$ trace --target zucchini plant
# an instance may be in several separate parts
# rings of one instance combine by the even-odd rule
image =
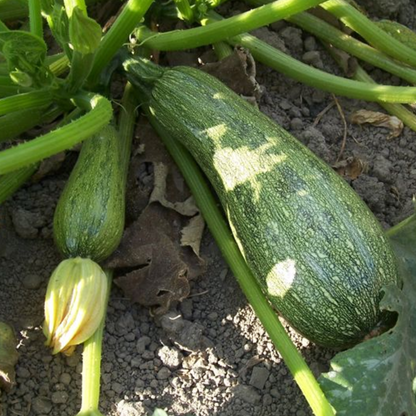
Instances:
[[[350,403],[338,399],[346,392],[332,386],[329,374],[321,383],[331,405],[285,332],[268,301],[297,329],[318,344],[334,348],[346,348],[362,340],[376,325],[388,324],[396,309],[390,305],[395,299],[410,308],[400,288],[414,288],[400,273],[404,254],[394,254],[386,236],[366,206],[338,176],[295,139],[212,77],[190,68],[165,69],[142,59],[124,60],[127,77],[134,85],[140,101],[133,98],[129,83],[126,88],[118,129],[109,124],[114,118],[111,101],[99,93],[100,78],[131,33],[135,42],[131,47],[136,55],[158,56],[159,51],[181,50],[213,44],[218,54],[227,54],[231,44],[248,48],[256,60],[306,84],[344,96],[378,102],[416,130],[416,116],[399,104],[415,102],[416,88],[376,85],[360,67],[352,80],[338,77],[305,65],[245,32],[285,19],[356,56],[412,83],[415,79],[416,51],[408,44],[388,34],[343,0],[309,0],[249,1],[259,7],[226,19],[213,11],[222,1],[184,0],[152,5],[152,0],[129,0],[105,35],[97,22],[88,15],[85,0],[8,0],[0,5],[0,143],[8,141],[0,154],[0,204],[12,194],[36,171],[39,161],[84,141],[81,153],[56,209],[54,224],[56,245],[66,258],[52,275],[45,305],[45,334],[54,351],[71,352],[76,344],[84,342],[84,362],[81,416],[99,415],[99,367],[105,313],[112,273],[99,265],[117,246],[124,228],[124,194],[135,106],[143,108],[185,175],[216,240],[248,298],[291,371],[316,415],[336,414],[355,415],[362,409],[354,406],[363,390],[356,388]],[[361,35],[361,41],[343,35],[320,20],[302,12],[320,5]],[[58,128],[32,140],[14,146],[14,139],[32,127],[61,118]],[[213,185],[225,211],[233,237],[205,186],[201,185],[201,174],[184,147],[188,149]],[[182,19],[192,28],[163,33],[153,33],[162,15]],[[63,52],[50,56],[43,35],[44,22]],[[400,316],[394,333],[397,344],[405,326],[412,341],[415,337],[412,325]],[[11,30],[1,20],[29,17],[28,29]],[[413,414],[415,406],[405,385],[406,406],[397,406],[402,414]],[[357,379],[344,372],[334,375],[340,385],[345,378],[353,385]],[[370,341],[379,347],[390,333]],[[413,373],[401,360],[400,365],[411,378]],[[346,366],[350,357],[333,362]],[[364,342],[352,359],[356,364]],[[411,351],[412,342],[401,351]],[[383,291],[389,294],[382,300]]]

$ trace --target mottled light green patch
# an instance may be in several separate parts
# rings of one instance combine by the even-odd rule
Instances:
[[[291,259],[287,259],[283,261],[276,264],[267,276],[266,279],[267,289],[270,295],[279,297],[283,297],[292,286],[294,280],[296,275],[296,261]]]
[[[262,187],[259,178],[260,174],[269,172],[276,165],[281,163],[286,159],[286,155],[277,155],[267,151],[274,147],[271,143],[267,143],[253,150],[246,146],[238,148],[224,148],[219,145],[214,154],[213,161],[215,169],[222,171],[229,170],[230,174],[222,176],[224,186],[226,191],[232,191],[239,185],[249,183],[257,201],[259,200],[260,195],[260,191]],[[226,126],[218,125],[205,130],[210,137],[215,138],[225,134]]]

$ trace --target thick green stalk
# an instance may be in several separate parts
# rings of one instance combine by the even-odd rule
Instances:
[[[31,33],[41,38],[43,38],[43,24],[41,12],[41,4],[40,0],[30,0],[28,1],[29,7],[29,13],[30,29]]]
[[[35,164],[33,165],[27,166],[16,171],[0,176],[0,205],[6,200],[26,182],[32,175],[36,170],[38,166]]]
[[[135,97],[132,85],[128,81],[125,87],[121,105],[121,110],[119,118],[118,128],[120,139],[120,157],[121,169],[125,174],[124,181],[127,182],[128,169],[131,152],[131,146],[134,136],[135,123],[137,116],[137,101]]]
[[[119,49],[126,41],[131,33],[140,21],[154,0],[129,0],[125,7],[112,26],[107,34],[103,37],[95,55],[93,66],[88,78],[88,81],[91,85],[95,83],[100,73],[111,60]]]
[[[0,143],[8,140],[12,140],[28,130],[43,123],[48,123],[52,121],[62,114],[64,110],[58,106],[54,106],[49,109],[28,109],[6,114],[6,115],[0,117]]]
[[[178,50],[194,48],[201,46],[215,43],[227,39],[240,33],[256,29],[308,9],[322,3],[323,0],[279,0],[274,2],[235,16],[213,23],[208,26],[200,27],[184,30],[161,33],[145,39],[141,37],[141,28],[139,28],[137,35],[143,42],[146,47],[162,50]]]
[[[8,27],[4,24],[2,20],[0,20],[0,31],[4,32],[5,31],[9,31]]]
[[[105,323],[106,311],[101,322],[94,335],[84,342],[82,377],[82,398],[81,411],[75,416],[103,416],[101,412],[98,410],[100,391],[101,363],[103,334]],[[108,299],[109,299],[112,276],[112,271],[108,269],[103,269],[108,279],[108,289],[105,309],[107,309]]]
[[[33,108],[37,108],[51,104],[53,100],[52,94],[50,90],[39,90],[31,92],[16,95],[0,99],[0,116],[15,111]]]
[[[304,360],[287,334],[278,317],[266,299],[242,256],[225,220],[196,163],[184,147],[172,139],[150,114],[149,119],[163,141],[169,152],[180,169],[212,234],[231,270],[237,279],[245,295],[285,362],[316,416],[334,416],[334,412],[313,375]]]
[[[285,19],[298,26],[326,42],[331,44],[336,47],[343,50],[360,59],[395,75],[413,84],[416,84],[416,70],[409,68],[403,66],[391,59],[383,53],[343,32],[313,15],[308,13],[302,13]]]
[[[233,50],[228,43],[224,42],[220,42],[213,44],[213,48],[218,60],[220,61],[221,60],[232,54]]]
[[[341,20],[345,24],[363,37],[370,44],[394,58],[400,61],[416,67],[416,51],[397,40],[381,29],[374,23],[346,1],[342,0],[328,0],[320,6]]]
[[[179,17],[183,20],[190,22],[194,21],[193,20],[193,12],[190,6],[190,4],[188,0],[174,0],[176,6],[178,10],[180,15]]]
[[[228,39],[229,43],[246,47],[251,53],[256,60],[284,74],[289,77],[313,87],[339,95],[362,100],[382,102],[411,103],[416,102],[416,88],[412,87],[405,87],[387,86],[360,82],[339,77],[309,66],[295,59],[251,35],[247,34],[241,34]],[[160,38],[148,29],[141,26],[139,39],[142,40],[146,39],[146,46],[156,49],[165,50],[171,50],[171,46],[169,43],[169,36],[163,38],[163,42],[159,42]],[[222,17],[212,11],[208,13],[209,18],[202,22],[202,24],[209,23],[207,27],[214,25],[216,21]],[[172,33],[172,37],[175,32],[167,32],[166,34]],[[191,30],[186,30],[185,33],[191,32]]]
[[[61,54],[46,57],[46,63],[49,67],[49,68],[54,75],[58,76],[62,74],[69,69],[69,60],[67,56],[63,53],[59,53]]]
[[[403,105],[390,103],[384,103],[380,102],[379,104],[387,111],[398,118],[407,126],[416,132],[416,115],[405,107]],[[361,82],[372,83],[376,83],[366,72],[361,66],[358,66],[354,75],[354,79]]]
[[[391,114],[399,118],[406,125],[413,130],[416,131],[416,115],[400,104],[388,103],[383,102],[379,102],[379,105],[389,112]],[[360,65],[357,65],[353,78],[359,82],[377,84],[366,72]],[[342,63],[338,54],[334,53],[334,49],[330,47],[325,41],[324,44],[327,48],[328,51],[336,62],[340,65],[341,69],[343,67]]]
[[[25,93],[33,90],[30,88],[21,87],[17,85],[2,85],[0,80],[0,100],[6,97],[10,97],[21,93]]]
[[[80,98],[80,103],[90,108],[89,112],[69,124],[55,130],[46,134],[12,148],[0,152],[0,175],[10,172],[70,148],[76,144],[90,137],[110,122],[112,115],[112,110],[111,103],[106,99],[99,95],[88,94]]]

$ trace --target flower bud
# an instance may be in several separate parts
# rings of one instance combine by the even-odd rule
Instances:
[[[45,319],[43,331],[47,339],[45,344],[53,348],[53,354],[61,352],[67,355],[71,355],[76,346],[91,337],[98,327],[104,316],[106,308],[106,299],[108,287],[108,279],[104,272],[98,264],[89,259],[77,257],[62,261],[54,271],[49,281],[45,301]]]

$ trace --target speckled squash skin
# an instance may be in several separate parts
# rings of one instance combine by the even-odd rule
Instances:
[[[383,287],[390,284],[400,284],[394,255],[378,222],[369,209],[341,177],[290,134],[211,76],[192,68],[178,67],[166,70],[143,66],[143,62],[129,62],[125,67],[140,96],[161,125],[187,148],[201,167],[217,192],[239,247],[262,289],[270,301],[281,314],[296,330],[315,343],[332,348],[344,348],[362,340],[379,322],[381,315],[378,307]]]
[[[84,142],[76,164],[67,182],[56,207],[54,218],[54,230],[55,242],[62,253],[68,257],[77,257],[90,258],[97,262],[104,260],[115,250],[121,239],[124,227],[125,207],[125,191],[123,175],[121,169],[119,149],[119,137],[115,128],[109,125],[97,134]]]

